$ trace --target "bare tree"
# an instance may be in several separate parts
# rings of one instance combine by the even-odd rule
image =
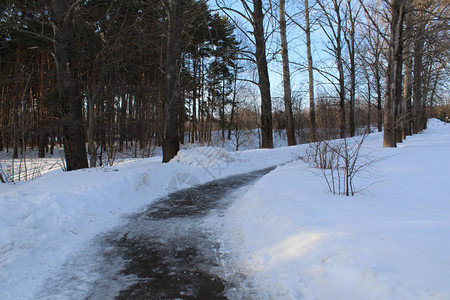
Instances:
[[[312,53],[311,46],[311,30],[310,13],[309,0],[304,0],[305,16],[305,26],[304,30],[306,35],[306,49],[307,53],[308,75],[308,84],[309,102],[309,106],[310,112],[309,110],[310,126],[310,142],[314,142],[317,140],[316,133],[316,117],[315,110],[314,87],[314,74]]]
[[[359,13],[360,8],[357,6],[356,11],[351,0],[347,0],[346,5],[345,14],[345,18],[349,25],[345,28],[344,33],[344,37],[346,41],[348,50],[349,60],[348,68],[350,77],[350,100],[349,123],[349,132],[350,136],[354,136],[356,128],[355,119],[355,114],[356,82],[356,59],[355,61],[356,53],[356,34],[355,27]]]
[[[283,67],[283,78],[284,98],[286,121],[287,125],[286,127],[288,143],[289,146],[296,145],[293,114],[292,108],[291,93],[291,86],[289,62],[287,37],[286,28],[286,21],[285,0],[280,0],[279,7],[280,18],[279,22],[280,26],[281,52]]]
[[[314,84],[314,66],[313,62],[311,41],[312,23],[310,19],[310,14],[311,8],[308,0],[304,0],[304,15],[305,21],[304,25],[297,21],[291,16],[289,17],[294,24],[298,27],[305,33],[306,41],[307,66],[308,74],[308,85],[309,107],[309,130],[310,128],[309,141],[314,143],[317,139],[316,109],[315,101]]]
[[[243,7],[243,11],[235,9],[222,3],[217,2],[218,7],[226,14],[231,17],[230,14],[235,14],[239,16],[249,24],[251,25],[253,29],[250,36],[248,31],[241,26],[235,21],[238,29],[251,41],[254,46],[254,51],[245,51],[253,57],[249,59],[257,65],[258,79],[257,85],[260,91],[261,101],[261,137],[262,139],[261,148],[273,148],[273,136],[272,113],[272,107],[268,64],[266,56],[266,33],[264,27],[264,17],[263,0],[240,0]],[[249,6],[253,4],[253,8]]]
[[[403,89],[403,101],[402,105],[404,108],[404,112],[402,128],[402,137],[404,140],[408,136],[412,134],[413,117],[412,104],[412,68],[413,64],[412,49],[413,38],[412,23],[412,14],[407,14],[405,18],[405,36],[404,59]]]
[[[364,61],[370,68],[370,70],[374,79],[374,86],[376,94],[377,122],[377,127],[379,133],[383,130],[383,106],[382,102],[384,93],[382,83],[385,74],[384,57],[386,45],[388,43],[387,34],[381,24],[380,15],[376,13],[381,9],[378,7],[370,7],[364,4],[362,0],[360,0],[360,6],[364,9],[366,20],[365,24],[363,26],[365,34],[364,35],[368,51],[361,56]]]
[[[346,107],[345,103],[346,91],[345,85],[344,64],[343,55],[344,47],[343,43],[344,21],[342,17],[342,4],[343,0],[331,0],[331,7],[325,5],[325,1],[317,1],[323,13],[325,21],[320,23],[321,26],[331,45],[327,47],[327,52],[334,58],[336,65],[338,75],[334,75],[333,73],[322,70],[318,70],[326,79],[332,83],[339,96],[340,118],[340,137],[342,138],[346,136]],[[337,85],[335,82],[337,79]]]
[[[386,75],[386,92],[385,101],[384,126],[383,147],[396,147],[397,140],[396,135],[398,131],[398,122],[399,110],[402,100],[402,75],[403,53],[403,44],[404,22],[407,6],[409,0],[393,0],[389,3],[390,19],[390,31],[388,55],[388,65]]]
[[[412,18],[414,21],[412,25],[412,51],[413,65],[412,69],[413,75],[413,81],[412,85],[413,93],[413,105],[412,109],[413,119],[413,132],[417,133],[426,128],[427,114],[427,105],[430,104],[431,96],[434,96],[433,89],[434,83],[431,78],[437,79],[441,70],[440,66],[444,66],[448,64],[450,43],[448,34],[450,26],[448,21],[450,13],[450,6],[446,3],[434,0],[426,1],[421,1],[415,0],[412,6]]]

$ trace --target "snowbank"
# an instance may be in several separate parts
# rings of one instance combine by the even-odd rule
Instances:
[[[229,153],[220,148],[201,147],[182,151],[169,164],[160,164],[161,157],[136,160],[113,167],[103,167],[63,173],[59,171],[49,172],[36,180],[28,182],[21,182],[15,185],[7,184],[0,184],[0,299],[31,299],[46,278],[57,271],[66,259],[78,251],[94,236],[119,224],[125,215],[142,209],[156,199],[174,190],[235,174],[247,172],[293,160],[292,151],[300,152],[302,147]]]
[[[242,198],[227,211],[228,224],[227,229],[228,248],[235,249],[238,260],[233,263],[251,278],[243,287],[263,287],[256,298],[261,299],[415,299],[450,299],[450,173],[450,126],[432,119],[424,133],[410,137],[396,149],[381,148],[381,134],[374,134],[368,138],[366,150],[386,158],[378,163],[376,180],[382,180],[364,193],[354,197],[336,196],[329,194],[320,178],[308,171],[307,166],[300,162],[294,162],[278,168],[263,178]],[[248,291],[250,295],[256,291]]]

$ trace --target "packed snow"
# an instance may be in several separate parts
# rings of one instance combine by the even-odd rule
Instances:
[[[381,158],[371,179],[377,182],[364,192],[353,197],[338,196],[330,194],[320,178],[303,163],[298,161],[280,167],[261,179],[243,198],[239,199],[227,213],[229,219],[227,231],[229,248],[234,250],[238,260],[234,263],[249,275],[250,285],[260,287],[258,298],[263,299],[420,299],[450,299],[450,125],[431,119],[428,130],[423,133],[410,137],[396,149],[381,148],[382,133],[372,134],[365,145],[365,151],[374,153]]]
[[[35,180],[13,184],[0,184],[0,299],[34,299],[40,287],[51,274],[56,272],[69,257],[81,249],[96,235],[120,224],[124,216],[142,209],[153,201],[173,191],[227,176],[248,172],[291,161],[295,158],[293,152],[299,153],[300,149],[281,148],[276,150],[256,150],[241,152],[226,152],[222,148],[208,147],[198,147],[182,151],[168,164],[161,164],[161,157],[156,157],[125,162],[116,166],[65,172],[56,169]]]
[[[249,293],[256,299],[450,299],[450,181],[448,173],[450,169],[450,125],[432,119],[424,133],[410,137],[396,149],[381,148],[382,135],[378,133],[368,136],[364,150],[381,158],[365,181],[375,183],[354,197],[331,195],[321,179],[296,157],[303,154],[307,145],[266,150],[228,151],[218,147],[199,147],[182,150],[169,164],[161,164],[161,157],[134,160],[114,166],[68,172],[54,170],[33,181],[10,184],[0,184],[0,299],[34,299],[47,278],[58,271],[67,259],[82,249],[95,236],[120,224],[126,215],[143,209],[148,204],[172,191],[235,174],[248,172],[275,165],[279,167],[261,179],[226,211],[221,235],[224,249],[230,252],[230,261],[224,265],[244,273],[247,282],[241,287],[256,290]]]

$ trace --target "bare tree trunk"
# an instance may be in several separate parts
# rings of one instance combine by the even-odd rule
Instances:
[[[310,129],[310,142],[317,142],[316,131],[316,121],[315,110],[314,87],[314,75],[312,54],[311,45],[311,30],[309,10],[309,1],[305,0],[304,4],[305,6],[305,27],[307,55],[308,71],[308,81],[309,87],[308,85],[309,101],[309,113],[310,121],[309,119]]]
[[[272,116],[272,109],[269,77],[266,56],[266,43],[264,33],[264,17],[262,7],[262,0],[254,0],[253,22],[256,51],[256,57],[259,80],[258,86],[259,86],[261,97],[261,123],[262,141],[261,148],[273,148]]]
[[[333,53],[337,68],[338,74],[337,79],[338,83],[336,89],[338,93],[339,97],[340,119],[340,138],[346,137],[346,118],[345,95],[345,81],[343,57],[342,32],[343,34],[343,21],[341,17],[341,1],[337,0],[332,0],[334,15],[333,17],[329,12],[330,8],[325,7],[324,3],[319,1],[317,2],[321,7],[322,10],[325,15],[328,25],[331,30],[331,34],[326,33],[326,29],[321,25],[328,38],[332,45],[330,49]]]
[[[367,134],[370,134],[371,132],[371,86],[370,77],[367,71],[366,74],[367,85],[368,95],[368,105],[367,120],[367,124],[366,131],[367,129]]]
[[[437,85],[439,81],[440,72],[437,72],[434,79],[433,87],[431,88],[431,92],[429,104],[429,108],[430,116],[433,117],[434,117],[434,104],[436,91]],[[427,121],[426,119],[425,122]]]
[[[340,118],[340,138],[342,138],[346,137],[346,119],[345,98],[345,82],[343,68],[342,63],[341,50],[340,48],[339,53],[340,53],[337,58],[338,59],[339,81],[339,96]]]
[[[416,34],[414,40],[414,52],[413,59],[414,57],[413,72],[414,74],[413,79],[414,117],[414,124],[413,133],[418,133],[423,130],[423,126],[422,121],[424,112],[422,108],[423,96],[423,70],[424,72],[423,63],[423,42],[424,44],[423,35],[422,24],[419,24],[416,30]]]
[[[349,124],[349,133],[351,137],[355,136],[356,127],[355,120],[355,108],[356,86],[356,78],[355,45],[355,24],[357,15],[353,16],[353,10],[351,0],[347,0],[347,6],[348,16],[350,23],[350,30],[344,31],[349,53],[350,63],[350,67],[349,71],[350,75],[350,101]]]
[[[383,120],[382,101],[382,92],[381,77],[379,73],[379,69],[377,69],[375,73],[376,88],[377,94],[377,128],[378,132],[382,132],[383,128]]]
[[[222,80],[221,103],[221,104],[219,108],[220,120],[221,133],[222,137],[222,141],[226,140],[225,139],[225,128],[226,130],[225,114],[226,98],[225,91],[225,79],[223,76]]]
[[[185,142],[185,132],[184,128],[185,120],[185,112],[186,112],[184,100],[183,102],[181,99],[185,99],[186,95],[186,91],[185,90],[181,90],[183,91],[180,91],[180,99],[178,102],[179,106],[178,119],[179,124],[178,128],[179,134],[179,142],[180,144],[184,144]]]
[[[44,118],[44,108],[38,100],[37,102],[39,118],[38,124],[39,128],[38,144],[38,158],[45,158],[45,150],[48,149],[48,135],[47,122]],[[44,98],[45,87],[44,83],[45,73],[45,58],[42,53],[39,58],[38,72],[39,76],[39,98],[42,99]]]
[[[410,136],[412,133],[412,100],[411,102],[412,96],[412,56],[408,53],[405,58],[404,63],[404,67],[403,90],[403,104],[405,108],[404,114],[403,135],[403,139],[406,139],[406,136]]]
[[[280,0],[279,6],[280,14],[280,29],[281,49],[281,53],[283,65],[283,76],[284,98],[285,111],[287,127],[287,137],[289,146],[296,145],[295,137],[294,124],[293,114],[292,110],[291,91],[290,73],[288,53],[287,35],[286,31],[285,8],[285,0]]]
[[[405,43],[404,50],[405,48],[404,59],[404,66],[403,89],[403,102],[404,114],[402,119],[403,123],[402,130],[402,138],[406,140],[406,136],[412,135],[413,116],[412,105],[412,41],[413,37],[412,26],[412,15],[408,12],[405,17],[405,25],[406,29],[405,34]]]
[[[168,17],[167,48],[167,55],[165,69],[164,90],[164,101],[163,106],[164,120],[163,143],[162,147],[163,153],[163,162],[168,162],[176,155],[180,148],[178,132],[178,116],[180,96],[179,95],[178,61],[180,57],[181,24],[182,0],[170,0],[168,6],[169,6]]]
[[[198,60],[196,57],[193,62],[193,80],[194,84],[192,100],[192,135],[190,141],[192,143],[194,143],[196,139],[197,129],[197,100],[198,90],[197,81],[198,79],[197,75],[198,71]]]
[[[82,96],[78,89],[77,82],[76,63],[72,60],[75,58],[74,43],[73,13],[76,8],[66,0],[52,0],[53,15],[54,49],[54,56],[56,64],[57,74],[57,88],[59,95],[59,100],[61,105],[62,119],[62,132],[64,140],[64,150],[66,159],[67,171],[89,167],[88,166],[85,144],[85,137],[84,122],[82,114]]]
[[[400,105],[402,98],[402,72],[403,50],[403,26],[405,11],[406,0],[391,0],[391,15],[389,49],[388,64],[386,78],[386,89],[384,123],[384,128],[383,147],[396,147],[396,139],[398,105]]]

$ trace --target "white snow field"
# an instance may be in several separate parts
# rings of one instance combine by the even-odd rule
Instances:
[[[229,220],[227,229],[229,248],[233,249],[238,258],[234,264],[240,267],[243,273],[249,274],[250,286],[262,287],[257,299],[343,299],[396,299],[450,299],[450,125],[431,119],[428,128],[424,133],[410,137],[396,149],[381,148],[382,134],[372,134],[368,139],[365,151],[372,151],[377,157],[387,157],[378,163],[373,180],[381,182],[374,184],[364,193],[349,197],[330,194],[323,183],[317,176],[306,170],[305,164],[298,161],[279,167],[257,182],[246,195],[235,203],[227,213]]]
[[[301,148],[292,149],[287,147],[274,150],[251,150],[243,152],[228,152],[218,147],[199,147],[182,151],[169,164],[161,164],[161,157],[135,160],[112,167],[102,167],[69,172],[63,172],[56,169],[35,180],[14,184],[0,184],[0,299],[35,299],[39,289],[48,277],[57,272],[68,258],[79,251],[96,235],[120,224],[126,215],[143,209],[154,200],[176,190],[231,175],[248,172],[290,161],[296,157],[292,153],[301,154]]]
[[[182,150],[169,164],[160,164],[161,157],[135,160],[112,167],[103,167],[70,172],[52,171],[33,181],[10,184],[0,184],[0,299],[34,299],[47,278],[59,271],[66,260],[84,248],[96,235],[124,222],[124,216],[142,209],[156,199],[178,189],[239,173],[244,173],[274,165],[284,164],[261,179],[226,211],[222,234],[224,249],[230,249],[233,258],[227,265],[248,275],[246,281],[254,299],[450,299],[450,126],[433,119],[423,134],[410,137],[396,149],[382,149],[382,134],[373,134],[368,137],[365,150],[385,159],[379,162],[368,182],[380,181],[354,197],[337,196],[329,194],[321,178],[311,173],[305,164],[295,160],[295,155],[302,155],[308,145],[267,150],[254,150],[231,152],[215,147],[204,147]]]

